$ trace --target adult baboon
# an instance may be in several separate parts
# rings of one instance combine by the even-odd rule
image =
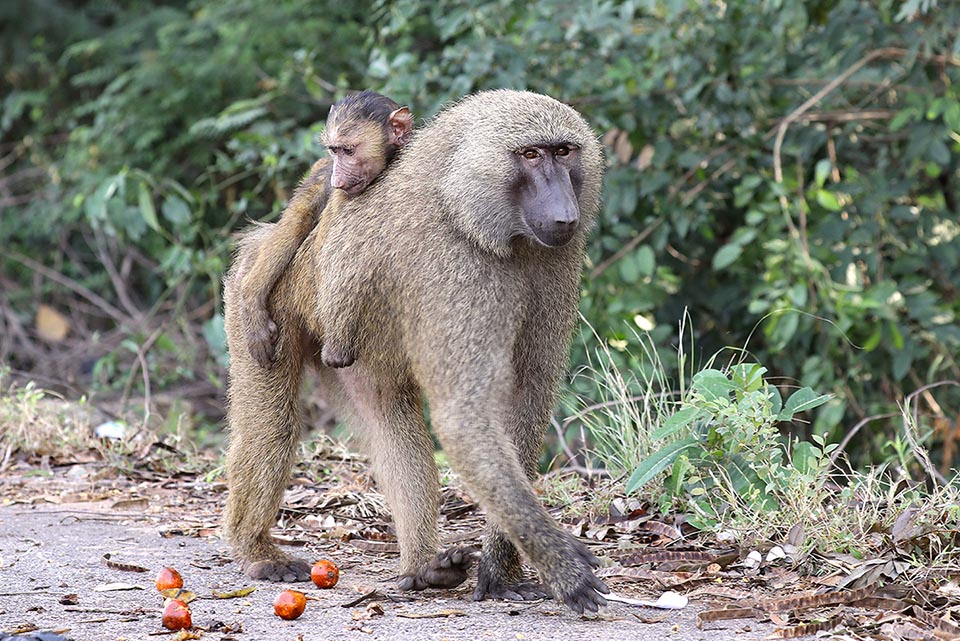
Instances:
[[[602,172],[602,153],[592,130],[574,110],[542,94],[502,90],[476,94],[441,112],[432,123],[418,132],[389,172],[362,194],[346,202],[311,251],[309,237],[278,285],[271,301],[279,330],[276,363],[268,370],[254,366],[243,344],[241,309],[234,291],[264,230],[256,230],[243,241],[225,290],[227,333],[231,351],[229,420],[232,436],[228,459],[230,489],[224,530],[250,576],[280,580],[306,579],[308,564],[281,553],[269,538],[299,439],[298,387],[304,362],[319,365],[318,317],[331,336],[350,336],[357,360],[348,370],[319,367],[319,384],[361,436],[371,456],[378,483],[393,511],[401,552],[401,589],[455,585],[464,579],[469,557],[459,549],[437,555],[438,478],[420,398],[429,401],[433,428],[452,465],[487,512],[489,522],[474,597],[532,598],[548,592],[578,612],[603,605],[606,588],[590,569],[596,562],[586,547],[556,525],[540,505],[530,484],[576,320],[586,231],[598,209]],[[522,583],[519,549],[539,571],[543,586]]]

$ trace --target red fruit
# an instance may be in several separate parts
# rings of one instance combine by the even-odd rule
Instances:
[[[179,600],[170,600],[163,610],[162,621],[163,626],[171,630],[175,630],[188,629],[192,627],[191,613],[187,604]]]
[[[304,594],[300,592],[292,590],[285,590],[278,595],[274,602],[274,609],[277,616],[287,620],[292,620],[297,618],[304,612],[306,605],[306,599]]]
[[[163,567],[158,574],[156,581],[156,586],[159,592],[168,589],[178,589],[183,587],[184,583],[182,577],[175,569],[167,567]]]
[[[318,588],[331,588],[337,583],[339,576],[339,570],[336,564],[329,560],[323,559],[315,563],[311,570],[311,579]]]

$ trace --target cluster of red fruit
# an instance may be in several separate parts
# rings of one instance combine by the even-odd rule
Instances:
[[[167,599],[163,612],[162,619],[163,626],[171,630],[188,629],[192,627],[191,611],[186,601],[174,597]],[[285,590],[278,595],[274,602],[274,610],[277,616],[289,620],[298,618],[305,610],[306,598],[303,593],[293,590]],[[339,568],[331,561],[324,559],[315,563],[311,570],[311,579],[318,588],[331,588],[337,583],[339,576]],[[163,567],[157,576],[156,585],[158,591],[180,590],[184,584],[181,575],[173,568]]]
[[[296,619],[304,612],[306,605],[306,598],[303,593],[293,590],[285,590],[278,595],[274,602],[274,609],[277,616],[289,620]],[[337,583],[339,576],[339,569],[331,560],[320,560],[311,568],[311,579],[318,588],[331,588]]]
[[[192,625],[191,612],[186,602],[176,598],[169,598],[163,610],[162,621],[163,626],[171,630],[189,629]],[[171,589],[181,589],[184,584],[181,575],[174,568],[162,567],[155,582],[157,589],[162,592]]]

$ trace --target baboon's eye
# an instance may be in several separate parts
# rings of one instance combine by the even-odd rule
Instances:
[[[355,148],[351,147],[343,147],[342,149],[343,153],[347,156],[353,156],[355,152]]]
[[[521,151],[522,156],[527,159],[532,160],[540,157],[540,152],[536,149],[532,148],[528,148]]]
[[[563,146],[557,148],[554,152],[556,156],[561,156],[561,157],[569,155],[570,151],[569,147]]]

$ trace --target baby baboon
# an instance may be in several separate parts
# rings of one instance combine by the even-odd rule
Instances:
[[[229,421],[232,435],[227,464],[230,488],[224,530],[250,576],[278,580],[306,579],[310,566],[281,552],[269,539],[301,433],[297,389],[304,364],[317,365],[316,348],[329,337],[318,333],[318,317],[331,338],[351,336],[358,360],[348,369],[319,368],[319,385],[363,440],[395,520],[400,547],[401,589],[454,586],[465,578],[470,555],[459,549],[437,554],[438,477],[421,401],[423,395],[430,405],[432,425],[451,464],[486,511],[489,520],[474,597],[525,599],[550,594],[579,612],[601,607],[607,587],[591,572],[595,560],[587,548],[559,527],[540,505],[530,485],[576,321],[586,233],[599,207],[603,160],[596,137],[577,112],[551,98],[527,92],[501,90],[476,94],[443,111],[420,131],[391,169],[364,193],[345,202],[322,235],[314,230],[281,278],[271,300],[279,332],[276,364],[268,371],[254,365],[243,347],[242,313],[234,291],[260,241],[258,229],[245,239],[225,288],[227,335],[231,352]],[[543,585],[522,582],[520,552],[537,568]]]
[[[327,206],[332,190],[339,189],[351,196],[361,193],[381,174],[400,148],[408,142],[413,125],[413,118],[409,109],[380,94],[370,91],[363,91],[340,100],[331,108],[321,140],[331,157],[318,160],[298,187],[278,223],[258,245],[255,262],[241,282],[241,293],[247,309],[245,318],[247,346],[259,366],[268,367],[273,359],[277,328],[267,309],[268,299],[282,273]],[[335,216],[339,202],[332,202],[326,217]],[[339,365],[350,364],[341,358]]]

